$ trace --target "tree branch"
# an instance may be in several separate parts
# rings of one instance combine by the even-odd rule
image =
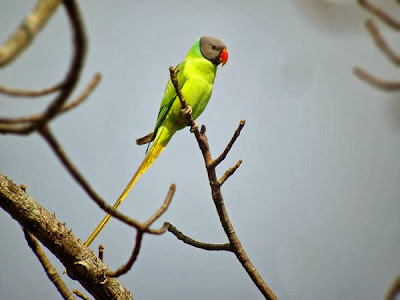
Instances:
[[[235,172],[240,166],[242,162],[242,160],[240,160],[232,167],[231,167],[225,171],[225,172],[218,181],[218,183],[221,187],[227,179],[235,173]]]
[[[101,74],[97,72],[84,90],[78,97],[71,101],[65,104],[59,112],[59,114],[65,113],[81,104],[85,100],[86,100],[91,93],[101,80]],[[37,114],[29,116],[16,118],[0,118],[0,123],[7,124],[12,124],[25,123],[36,122],[45,117],[44,114]]]
[[[74,0],[64,0],[63,3],[67,13],[73,32],[73,39],[74,47],[73,56],[69,70],[62,84],[63,87],[53,101],[48,106],[43,115],[43,117],[36,121],[25,125],[17,124],[0,124],[0,133],[7,134],[12,134],[27,135],[44,126],[53,118],[57,115],[62,108],[78,82],[83,65],[86,52],[86,39],[80,14],[77,4]]]
[[[239,136],[245,124],[245,120],[243,118],[240,122],[231,139],[227,145],[225,149],[216,159],[212,161],[211,165],[208,167],[215,167],[217,166],[224,160],[231,149],[234,143]]]
[[[358,3],[364,8],[372,14],[378,18],[387,25],[391,27],[396,30],[400,30],[400,22],[396,20],[392,17],[390,16],[384,11],[377,6],[371,4],[369,1],[365,0],[358,0]]]
[[[191,130],[195,136],[202,153],[208,176],[213,201],[220,219],[221,224],[229,240],[232,250],[241,264],[264,297],[271,300],[277,298],[264,281],[252,263],[235,232],[234,228],[231,222],[225,206],[221,190],[221,186],[218,183],[218,181],[215,168],[208,143],[205,126],[203,125],[200,131],[196,125],[190,112],[186,114],[186,116],[188,121],[191,126]],[[185,102],[176,77],[176,72],[174,68],[170,66],[170,76],[182,105],[183,110]]]
[[[47,95],[55,92],[61,89],[62,87],[62,83],[58,83],[50,87],[42,89],[43,90],[30,90],[16,89],[12,89],[2,86],[0,86],[0,93],[15,97],[37,97]]]
[[[386,57],[396,65],[400,65],[400,55],[397,54],[389,45],[383,37],[380,32],[378,28],[375,24],[371,19],[367,19],[365,22],[365,27],[373,39],[378,48],[382,51]]]
[[[23,228],[24,235],[27,242],[29,246],[37,257],[45,271],[46,274],[51,282],[52,282],[64,299],[71,300],[75,298],[69,290],[55,269],[47,258],[44,252],[41,248],[39,244],[33,235],[31,235],[29,231]]]
[[[232,249],[230,243],[220,244],[206,243],[197,241],[187,236],[180,231],[174,226],[172,224],[168,223],[168,231],[172,233],[174,235],[180,240],[184,243],[200,249],[211,251],[228,251],[232,252]]]
[[[373,39],[376,45],[387,58],[398,67],[400,64],[400,55],[393,50],[382,36],[380,32],[374,22],[370,19],[365,21],[365,27]],[[354,67],[353,72],[358,78],[371,85],[380,89],[387,91],[395,91],[400,90],[400,81],[393,81],[383,80],[372,75],[365,71],[359,67]],[[368,0],[358,0],[359,4],[373,15],[377,17],[387,25],[395,29],[396,30],[400,30],[400,22],[396,21],[380,8],[371,4]]]
[[[376,77],[360,68],[361,67],[354,67],[353,69],[353,73],[360,79],[369,84],[375,87],[385,91],[395,91],[400,90],[400,81],[395,81],[383,80],[377,77]]]
[[[56,9],[60,3],[60,0],[40,0],[34,8],[32,12],[28,15],[3,46],[0,47],[0,67],[2,67],[13,61],[15,59],[28,47],[36,35],[42,28],[47,22],[54,13]]]
[[[97,299],[123,299],[132,299],[130,292],[125,289],[116,279],[106,277],[107,267],[89,248],[85,247],[81,241],[72,234],[71,230],[59,222],[54,215],[52,215],[20,188],[0,173],[0,206],[12,216],[20,225],[28,230],[33,235],[60,260],[63,265],[67,267],[68,275],[72,278],[79,281],[85,289]]]

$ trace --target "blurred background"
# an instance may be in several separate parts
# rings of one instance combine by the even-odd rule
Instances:
[[[223,195],[235,229],[251,259],[267,283],[280,299],[382,299],[393,278],[400,272],[400,199],[400,98],[398,93],[383,93],[358,80],[352,73],[353,66],[358,65],[385,79],[400,80],[398,71],[380,52],[362,26],[368,15],[353,1],[294,0],[290,1],[255,0],[251,1],[121,1],[115,1],[79,1],[89,42],[87,59],[75,96],[81,92],[96,71],[103,73],[103,80],[87,101],[76,109],[57,118],[50,125],[66,152],[96,190],[113,204],[144,157],[145,147],[136,146],[135,140],[153,128],[169,73],[168,67],[181,62],[196,39],[203,35],[217,36],[226,43],[231,56],[225,68],[219,68],[211,101],[198,122],[206,125],[212,153],[216,155],[222,151],[242,117],[248,121],[232,151],[218,170],[220,175],[240,158],[243,166],[223,185]],[[202,251],[186,245],[168,233],[161,236],[145,236],[139,257],[131,271],[119,280],[139,299],[264,299],[232,254]],[[140,220],[146,220],[161,204],[171,183],[176,183],[177,191],[169,210],[156,225],[168,221],[193,238],[207,242],[227,242],[212,201],[201,154],[193,135],[186,128],[176,134],[158,160],[139,181],[121,207],[122,211]],[[0,171],[19,184],[24,183],[30,195],[69,226],[84,241],[104,215],[67,173],[44,141],[36,133],[27,137],[0,135]],[[71,56],[71,33],[64,9],[60,8],[27,51],[15,62],[0,70],[0,84],[12,88],[40,89],[61,81],[68,67]],[[0,211],[0,262],[3,271],[0,275],[0,294],[3,299],[55,299],[60,298],[26,243],[19,225],[5,211]],[[114,270],[128,260],[134,243],[134,231],[113,219],[91,246],[95,251],[100,243],[105,245],[105,261]],[[0,39],[3,43],[35,5],[35,1],[7,1],[0,5]],[[42,111],[52,98],[29,99],[0,96],[0,116],[16,116]],[[395,49],[400,49],[399,35],[377,22],[385,37]],[[399,15],[400,7],[391,0],[374,1],[394,15]],[[65,268],[49,253],[59,272]],[[64,276],[69,288],[81,287]]]

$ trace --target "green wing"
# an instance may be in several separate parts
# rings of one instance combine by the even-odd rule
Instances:
[[[170,79],[169,79],[166,87],[160,107],[157,119],[150,142],[154,140],[157,134],[158,129],[160,128],[169,112],[173,103],[177,96],[176,91]],[[182,89],[186,81],[187,77],[184,71],[186,61],[184,61],[176,67],[178,73],[177,75],[179,87]]]

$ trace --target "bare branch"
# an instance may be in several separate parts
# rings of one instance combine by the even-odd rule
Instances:
[[[165,222],[162,227],[157,229],[149,228],[145,231],[147,232],[154,235],[159,235],[163,234],[168,230],[169,224],[166,222]]]
[[[63,3],[70,21],[73,31],[74,52],[72,62],[63,85],[64,87],[60,93],[48,107],[45,114],[46,118],[39,121],[33,126],[31,130],[42,127],[57,114],[73,91],[79,79],[81,71],[83,67],[87,46],[83,23],[77,3],[73,0],[64,0]]]
[[[57,289],[64,299],[71,300],[75,298],[69,290],[55,269],[47,258],[44,252],[35,238],[27,229],[23,228],[23,231],[26,239],[29,246],[32,250],[39,260],[47,275],[49,279]]]
[[[365,27],[370,34],[378,48],[382,51],[387,58],[393,62],[396,66],[400,66],[400,55],[393,50],[382,36],[380,32],[374,22],[370,19],[365,21]],[[358,67],[354,67],[353,72],[358,78],[371,85],[380,89],[387,91],[396,91],[400,89],[400,82],[396,81],[389,81],[383,80],[372,75],[368,73],[362,69]],[[364,8],[377,17],[386,24],[396,30],[400,30],[400,23],[388,15],[388,14],[378,7],[373,5],[367,0],[358,0],[358,3]]]
[[[136,234],[135,244],[130,258],[129,258],[128,262],[119,268],[115,271],[109,271],[105,274],[110,277],[117,277],[126,273],[129,271],[136,260],[140,251],[141,243],[142,243],[143,233],[142,231],[138,230]]]
[[[0,206],[33,235],[60,260],[63,265],[67,267],[68,273],[74,279],[78,280],[88,292],[98,299],[132,299],[131,294],[115,279],[106,277],[107,266],[88,248],[84,246],[82,242],[72,234],[71,230],[59,222],[54,215],[52,215],[20,188],[0,173]],[[77,272],[80,267],[82,272]]]
[[[377,17],[387,25],[391,27],[396,30],[400,30],[400,22],[396,20],[392,17],[387,14],[387,13],[377,6],[371,4],[369,1],[365,0],[358,0],[358,3],[364,8]]]
[[[353,69],[353,73],[360,79],[369,84],[380,89],[387,91],[396,91],[400,90],[400,81],[393,81],[383,80],[374,76],[360,68],[361,67],[354,67]]]
[[[221,187],[227,179],[235,173],[235,172],[240,166],[242,162],[242,160],[240,160],[232,167],[231,167],[225,171],[225,172],[218,181],[218,183]]]
[[[207,172],[213,200],[223,228],[229,240],[232,250],[243,267],[259,290],[265,297],[267,299],[273,300],[277,298],[272,291],[267,285],[252,263],[244,249],[238,237],[237,236],[226,209],[221,191],[221,187],[218,183],[215,168],[212,164],[213,161],[206,134],[205,126],[203,125],[200,132],[197,126],[194,126],[194,122],[190,112],[186,116],[191,126],[191,131],[193,131],[203,156]],[[183,96],[178,84],[174,68],[170,66],[170,76],[182,105],[183,109],[185,103]]]
[[[96,73],[90,82],[82,93],[76,98],[72,101],[65,104],[58,114],[64,113],[76,107],[88,98],[88,97],[101,80],[101,73]],[[27,123],[39,121],[40,119],[44,118],[44,114],[35,114],[37,115],[32,115],[24,117],[16,118],[0,118],[0,123],[7,124]]]
[[[396,66],[400,65],[400,55],[397,54],[389,45],[382,36],[380,32],[375,24],[371,19],[367,19],[365,22],[365,27],[370,34],[378,48],[385,54],[388,59],[392,61]]]
[[[25,19],[21,24],[9,38],[5,44],[0,48],[0,67],[4,66],[16,59],[20,53],[28,47],[36,35],[47,22],[54,13],[56,9],[60,3],[60,0],[40,0],[34,8],[33,10]]]
[[[241,119],[239,124],[232,137],[230,141],[223,152],[216,159],[212,161],[211,166],[214,167],[218,166],[226,157],[236,140],[239,136],[241,131],[243,128],[245,124],[245,120],[243,119]]]
[[[232,249],[230,243],[220,244],[206,243],[197,241],[187,236],[180,231],[174,226],[172,224],[168,223],[168,231],[172,233],[174,235],[180,240],[186,244],[190,245],[197,248],[210,251],[228,251],[232,252]]]
[[[80,14],[77,4],[74,0],[64,0],[63,3],[70,21],[73,32],[74,51],[72,61],[68,72],[63,82],[63,87],[55,98],[49,105],[42,117],[36,122],[24,125],[18,124],[14,125],[0,124],[0,132],[4,134],[8,133],[24,135],[29,134],[38,129],[46,125],[51,119],[57,115],[62,108],[78,82],[83,65],[86,52],[86,39]]]
[[[0,86],[0,92],[9,96],[20,97],[37,97],[47,95],[55,92],[61,89],[62,87],[62,83],[58,83],[58,84],[52,86],[41,90],[28,90],[16,89],[12,89],[2,86]]]
[[[63,107],[60,112],[64,113],[76,107],[88,98],[88,97],[97,86],[101,80],[102,76],[100,73],[96,73],[93,77],[92,79],[81,94],[76,98],[70,102],[63,106]]]

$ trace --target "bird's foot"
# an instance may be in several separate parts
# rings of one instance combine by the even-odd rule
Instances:
[[[190,105],[186,105],[188,106],[186,108],[182,108],[181,111],[182,115],[185,117],[189,115],[190,114],[192,114],[192,109]]]

